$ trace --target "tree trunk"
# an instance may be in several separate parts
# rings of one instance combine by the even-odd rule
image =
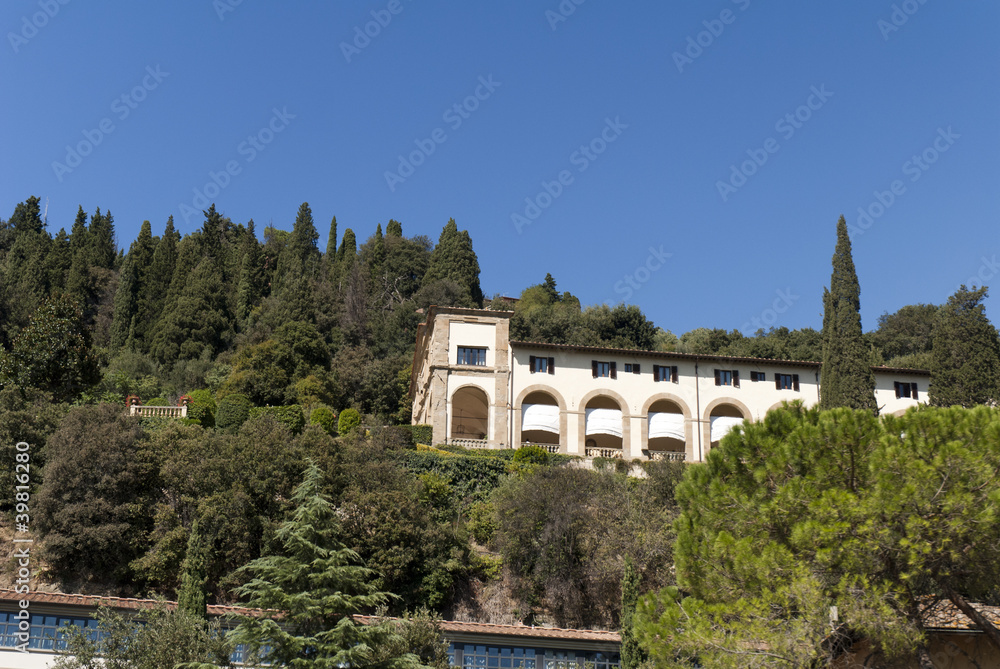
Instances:
[[[993,646],[1000,652],[1000,631],[984,616],[967,602],[964,598],[951,588],[945,585],[942,589],[944,593],[953,604],[979,627]]]

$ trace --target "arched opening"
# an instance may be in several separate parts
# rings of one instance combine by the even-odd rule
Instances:
[[[450,439],[479,440],[489,440],[489,400],[487,394],[481,389],[467,386],[456,391],[452,397],[452,415],[450,435]]]
[[[650,459],[684,460],[686,451],[686,437],[685,420],[682,408],[676,402],[662,399],[653,403],[648,410],[648,434],[646,447],[648,450]]]
[[[726,436],[735,426],[742,424],[744,420],[748,419],[739,408],[731,404],[720,404],[713,408],[710,415],[711,435],[711,447],[715,448],[725,435]]]
[[[557,400],[548,393],[541,391],[535,391],[525,397],[521,405],[521,446],[530,444],[539,445],[553,452],[558,451],[560,435],[560,411]]]
[[[623,415],[620,405],[612,398],[605,396],[596,396],[588,402],[585,409],[586,433],[585,453],[586,457],[622,457],[623,439]]]

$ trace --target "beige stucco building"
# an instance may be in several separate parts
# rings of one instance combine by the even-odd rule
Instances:
[[[418,327],[411,385],[413,423],[433,426],[433,441],[482,448],[507,448],[529,443],[542,445],[551,451],[580,456],[699,461],[732,427],[746,420],[758,421],[783,402],[798,400],[811,407],[819,401],[820,362],[786,361],[509,341],[509,319],[513,312],[430,307],[426,321]],[[929,375],[924,371],[876,367],[876,399],[882,414],[899,413],[927,399]]]

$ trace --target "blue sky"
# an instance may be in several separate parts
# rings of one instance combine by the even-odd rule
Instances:
[[[0,134],[0,217],[31,194],[47,200],[50,231],[71,226],[77,207],[112,209],[120,245],[127,247],[147,218],[158,235],[170,214],[184,234],[201,226],[202,193],[232,220],[289,228],[301,201],[310,202],[324,245],[331,216],[364,239],[392,217],[403,223],[404,234],[436,237],[450,217],[473,236],[484,292],[514,295],[550,273],[585,304],[635,302],[655,323],[678,334],[698,326],[742,329],[746,335],[758,325],[819,328],[839,214],[851,223],[865,329],[873,328],[880,313],[918,302],[942,303],[962,283],[1000,278],[999,192],[1000,4],[983,0],[863,0],[834,3],[746,0],[611,3],[605,0],[443,4],[408,0],[339,3],[212,0],[160,3],[7,0],[0,8],[0,79],[7,97]],[[996,295],[986,305],[992,320],[999,321]]]

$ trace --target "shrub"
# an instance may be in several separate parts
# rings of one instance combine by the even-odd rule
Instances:
[[[352,408],[348,408],[341,413],[338,422],[338,433],[342,436],[347,436],[361,425],[361,417],[359,412]]]
[[[312,410],[310,414],[309,423],[318,425],[329,434],[335,436],[337,433],[337,417],[329,407],[321,406]]]
[[[536,464],[543,465],[548,464],[550,459],[548,451],[541,447],[536,445],[527,445],[516,449],[511,459],[513,463],[524,464]]]
[[[216,425],[218,428],[230,431],[236,431],[249,417],[252,407],[252,403],[244,394],[234,393],[226,396],[219,402],[216,414]]]
[[[253,419],[265,415],[272,416],[274,419],[283,424],[294,434],[299,434],[305,426],[305,420],[302,406],[296,405],[270,407],[255,407],[250,410],[249,418]]]
[[[418,444],[431,445],[433,438],[433,429],[431,425],[419,424],[420,425],[403,426],[408,428],[412,435],[412,440],[414,444]]]
[[[202,426],[207,427],[215,427],[215,419],[216,403],[211,391],[205,389],[193,391],[189,393],[191,400],[188,406],[188,418],[199,421]]]

